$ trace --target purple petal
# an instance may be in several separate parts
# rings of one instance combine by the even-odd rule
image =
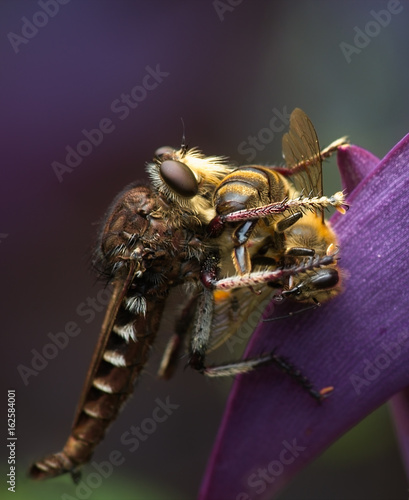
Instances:
[[[363,149],[353,145],[339,147],[337,154],[337,159],[343,186],[347,193],[351,193],[355,188],[379,163],[379,159],[369,152]]]
[[[261,323],[250,340],[245,356],[253,356],[277,348],[277,353],[290,359],[319,388],[334,386],[336,390],[320,406],[292,380],[271,366],[236,378],[202,486],[200,500],[270,498],[282,488],[297,472],[314,459],[344,433],[371,412],[409,384],[409,333],[407,323],[407,312],[409,308],[408,273],[409,234],[405,218],[409,183],[409,134],[372,171],[373,161],[367,162],[369,173],[350,195],[351,208],[346,215],[333,218],[333,225],[339,237],[341,266],[344,271],[345,292],[320,308],[278,321]],[[344,165],[348,163],[348,153],[364,156],[361,149],[350,146],[342,152]],[[353,161],[344,179],[346,184],[353,188],[354,171]]]

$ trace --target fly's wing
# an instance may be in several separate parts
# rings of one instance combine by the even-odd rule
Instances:
[[[78,421],[84,406],[87,396],[95,378],[96,373],[100,364],[120,307],[123,300],[128,290],[132,280],[134,272],[134,266],[131,265],[125,282],[120,280],[115,282],[113,292],[107,308],[95,350],[90,365],[76,410],[73,425],[73,429]]]
[[[247,342],[255,329],[266,307],[270,303],[273,292],[272,287],[264,286],[258,289],[259,294],[255,293],[248,288],[240,288],[227,291],[216,291],[213,293],[214,301],[214,315],[213,315],[211,336],[207,353],[211,352],[218,348],[234,335],[237,335],[237,342]]]
[[[322,168],[322,161],[319,143],[317,135],[312,123],[306,114],[301,109],[297,108],[291,113],[289,132],[284,135],[282,141],[282,148],[283,154],[287,167],[288,174],[298,190],[305,196],[309,196],[314,197],[323,195]],[[324,215],[323,210],[320,210],[322,219],[324,222]]]

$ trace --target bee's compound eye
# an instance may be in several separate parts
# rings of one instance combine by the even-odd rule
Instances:
[[[181,162],[172,160],[164,160],[160,166],[160,173],[163,179],[170,188],[178,194],[186,198],[190,198],[194,196],[198,193],[198,184],[194,175],[190,168]]]
[[[157,149],[154,154],[155,154],[155,156],[163,160],[168,158],[172,158],[172,157],[175,152],[175,151],[172,147],[168,146],[164,146]]]

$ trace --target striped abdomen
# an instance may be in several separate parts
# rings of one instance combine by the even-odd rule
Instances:
[[[214,196],[214,204],[218,214],[228,214],[240,210],[253,208],[265,205],[273,202],[285,200],[289,193],[289,184],[283,176],[273,170],[259,166],[246,166],[237,169],[225,177],[216,190]]]
[[[90,459],[96,445],[103,439],[105,432],[133,390],[134,383],[146,363],[150,349],[158,330],[166,298],[171,287],[198,278],[200,270],[201,240],[196,237],[195,226],[190,230],[181,227],[176,213],[161,196],[154,193],[149,187],[135,186],[126,190],[117,197],[107,215],[96,254],[96,266],[114,284],[114,292],[104,319],[99,339],[78,406],[71,433],[62,451],[36,462],[30,469],[30,476],[35,479],[45,479],[69,472]]]
[[[62,451],[48,456],[36,462],[30,469],[30,476],[35,479],[46,479],[68,472],[90,460],[95,447],[103,438],[107,428],[117,416],[120,409],[133,391],[134,383],[146,362],[150,351],[150,347],[155,339],[164,305],[164,300],[146,302],[146,315],[139,314],[131,319],[132,315],[121,306],[106,345],[97,362],[89,387],[84,387],[84,391],[70,435]],[[108,309],[105,321],[110,321]]]

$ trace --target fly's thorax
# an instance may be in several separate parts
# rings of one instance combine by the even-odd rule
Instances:
[[[167,280],[170,286],[177,282],[182,282],[186,274],[198,273],[200,260],[204,252],[203,237],[203,226],[196,217],[186,215],[179,207],[175,207],[162,196],[146,186],[135,186],[126,190],[115,199],[108,212],[100,237],[95,259],[95,265],[98,271],[109,280],[126,279],[131,265],[134,270],[136,279],[142,279],[151,287]]]
[[[216,156],[206,157],[197,149],[186,150],[183,146],[179,151],[169,147],[163,147],[156,151],[154,160],[146,166],[154,190],[170,202],[181,208],[185,214],[192,214],[198,217],[202,223],[208,223],[215,215],[212,201],[213,193],[220,182],[233,168],[226,163],[225,158]]]
[[[291,187],[285,177],[274,170],[259,166],[245,166],[237,169],[225,177],[218,187],[214,195],[214,205],[218,214],[222,215],[234,212],[240,210],[254,208],[275,202],[279,202],[288,197]]]

